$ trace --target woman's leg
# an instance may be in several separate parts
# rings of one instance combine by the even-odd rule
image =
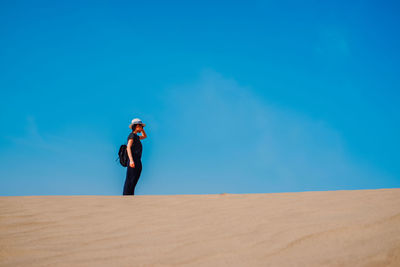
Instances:
[[[133,182],[133,192],[132,194],[134,195],[135,188],[140,177],[142,169],[142,165],[141,161],[136,162],[139,164],[135,165],[136,173],[135,171],[135,176]]]
[[[127,166],[126,178],[123,191],[123,195],[133,195],[134,188],[135,172],[135,168],[131,168],[130,166]]]

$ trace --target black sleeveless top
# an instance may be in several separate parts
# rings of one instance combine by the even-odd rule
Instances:
[[[129,140],[129,139],[133,139],[133,143],[131,147],[131,150],[133,159],[141,159],[142,153],[142,143],[141,143],[139,135],[138,135],[133,132],[131,132],[128,137],[128,142]]]

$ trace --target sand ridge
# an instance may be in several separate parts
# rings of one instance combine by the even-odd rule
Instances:
[[[0,266],[210,266],[400,266],[400,188],[393,189],[316,191],[289,193],[253,194],[164,195],[107,196],[24,196],[0,197]]]

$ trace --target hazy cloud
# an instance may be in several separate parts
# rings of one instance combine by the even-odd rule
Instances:
[[[159,149],[168,165],[163,166],[163,174],[178,180],[203,180],[202,186],[207,187],[204,183],[214,184],[217,190],[229,189],[234,190],[253,188],[255,184],[259,184],[259,191],[272,191],[315,190],[319,189],[330,190],[356,186],[366,188],[378,180],[381,174],[369,166],[363,165],[361,160],[353,159],[345,146],[340,133],[324,122],[307,117],[295,111],[282,108],[259,98],[250,88],[242,87],[233,80],[225,78],[219,74],[209,70],[204,72],[197,82],[172,88],[164,96],[164,117],[160,119],[160,124],[164,131],[164,142]],[[228,177],[232,184],[215,184],[223,176]]]

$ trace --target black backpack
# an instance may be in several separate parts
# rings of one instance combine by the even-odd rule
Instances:
[[[123,144],[122,146],[121,144],[118,154],[118,156],[117,161],[119,158],[120,163],[123,167],[127,167],[128,165],[129,158],[127,154],[127,145]]]

